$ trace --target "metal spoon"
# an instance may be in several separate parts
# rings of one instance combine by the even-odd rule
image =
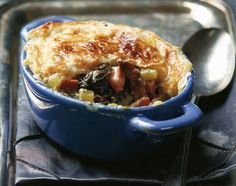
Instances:
[[[213,95],[223,90],[230,82],[232,78],[234,72],[235,64],[235,50],[233,41],[230,35],[226,32],[220,29],[214,28],[210,28],[201,30],[196,33],[185,43],[183,47],[183,51],[187,56],[192,63],[194,68],[195,76],[194,94],[196,97]]]
[[[195,77],[194,95],[192,101],[196,102],[196,100],[201,96],[209,96],[218,93],[224,89],[230,82],[233,76],[235,65],[235,50],[233,41],[230,35],[226,32],[220,29],[214,28],[204,29],[197,32],[191,37],[188,40],[183,47],[183,51],[188,57],[191,62],[192,62],[196,78]],[[175,165],[172,169],[170,174],[164,184],[166,186],[185,185],[187,164],[188,160],[189,149],[192,129],[188,128],[185,132],[184,141],[182,146],[180,150],[180,154]]]

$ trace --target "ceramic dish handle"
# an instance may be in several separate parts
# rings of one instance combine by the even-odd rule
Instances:
[[[155,135],[164,134],[171,134],[183,129],[187,127],[192,127],[196,126],[201,123],[201,121],[203,117],[202,111],[194,104],[190,102],[183,106],[183,114],[180,116],[176,118],[165,120],[157,121],[149,119],[144,115],[139,115],[135,117],[130,120],[130,124],[132,128],[146,133]]]

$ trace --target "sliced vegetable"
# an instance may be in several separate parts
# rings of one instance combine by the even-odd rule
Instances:
[[[114,107],[118,107],[121,106],[115,103],[109,103],[108,106]]]
[[[57,89],[60,85],[62,80],[62,76],[61,78],[58,73],[56,73],[52,75],[48,78],[47,82],[47,86],[53,89]]]
[[[76,95],[80,100],[85,101],[93,102],[94,98],[94,92],[93,91],[81,88],[80,90],[79,88],[79,93]]]
[[[161,101],[155,101],[151,104],[154,106],[157,106],[163,104],[163,102]]]
[[[70,93],[74,91],[77,91],[78,87],[78,80],[76,79],[64,79],[66,80],[62,80],[60,85],[60,89],[68,93]]]
[[[151,69],[141,69],[140,74],[141,72],[141,77],[145,80],[153,80],[157,79],[158,75],[157,70]]]
[[[150,98],[148,97],[143,97],[139,99],[130,105],[132,107],[146,106],[150,104]]]
[[[115,92],[118,93],[124,90],[123,89],[123,88],[125,84],[125,75],[121,68],[118,66],[111,68],[111,72],[109,77],[109,81],[110,85]]]

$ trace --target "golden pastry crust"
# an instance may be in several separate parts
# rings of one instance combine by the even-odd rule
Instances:
[[[48,79],[56,74],[63,79],[72,78],[78,74],[85,73],[102,63],[107,63],[114,64],[119,60],[133,64],[141,69],[155,69],[158,73],[158,80],[162,88],[168,95],[173,96],[177,95],[184,87],[187,75],[192,70],[192,66],[188,59],[183,54],[180,48],[176,47],[165,41],[153,32],[148,31],[137,28],[124,25],[118,25],[105,22],[95,21],[86,21],[82,22],[77,21],[73,22],[49,22],[30,31],[27,35],[27,42],[24,48],[27,54],[24,63],[29,66],[35,77],[47,83]]]

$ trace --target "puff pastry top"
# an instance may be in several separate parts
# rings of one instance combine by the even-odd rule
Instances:
[[[110,23],[90,20],[92,21],[56,22],[49,22],[30,31],[27,35],[27,42],[23,49],[27,52],[24,64],[29,66],[35,77],[46,83],[49,77],[56,74],[65,79],[72,78],[78,74],[85,73],[102,63],[107,63],[114,64],[119,60],[131,63],[142,69],[153,69],[157,70],[160,83],[162,88],[168,95],[173,96],[177,95],[185,85],[187,75],[192,69],[192,65],[182,52],[180,48],[176,47],[165,41],[156,34],[150,31],[124,25]]]

